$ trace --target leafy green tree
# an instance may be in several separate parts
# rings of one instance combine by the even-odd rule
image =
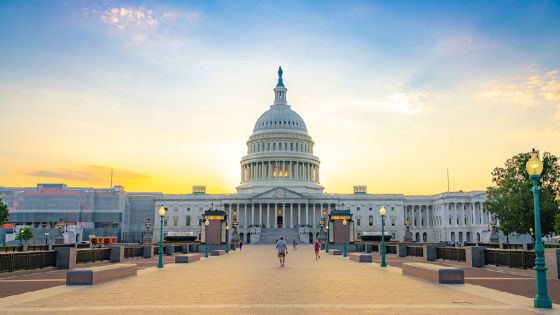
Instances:
[[[558,215],[557,217],[556,215],[554,226],[554,230],[556,234],[556,235],[560,235],[560,215]]]
[[[21,229],[20,230],[16,237],[16,240],[22,241],[24,242],[33,238],[34,236],[34,234],[31,228],[30,227],[26,227]]]
[[[520,153],[506,161],[504,168],[496,167],[492,173],[492,180],[495,186],[488,188],[484,211],[490,214],[500,222],[498,227],[506,236],[512,233],[525,234],[530,234],[530,229],[534,227],[534,199],[532,190],[533,184],[526,170],[526,164],[530,157],[530,153]],[[543,171],[538,185],[542,189],[539,194],[539,202],[542,236],[549,235],[554,232],[554,220],[560,212],[560,168],[557,157],[546,152],[542,155],[543,165]]]
[[[0,225],[2,225],[8,222],[9,214],[9,212],[6,204],[2,202],[2,198],[0,196]]]

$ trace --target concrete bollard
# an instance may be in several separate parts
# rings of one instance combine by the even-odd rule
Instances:
[[[110,249],[110,261],[113,263],[119,263],[124,262],[124,246],[111,246]]]
[[[143,258],[152,258],[154,255],[154,246],[152,245],[143,245]]]
[[[366,244],[366,253],[371,253],[373,250],[373,244]]]
[[[172,256],[174,251],[174,245],[164,245],[165,253],[165,255],[170,256]]]
[[[407,249],[408,245],[406,244],[397,244],[397,257],[406,257],[407,255]]]
[[[472,246],[468,247],[465,247],[466,259],[467,268],[468,267],[475,268],[479,268],[483,266],[484,266],[485,262],[484,255],[484,250],[488,247],[480,246]]]
[[[547,278],[550,279],[560,279],[560,249],[551,248],[547,248],[546,247],[544,256],[546,265],[549,269],[547,272]]]
[[[57,252],[57,260],[56,265],[57,269],[74,269],[76,265],[77,252],[77,248],[72,248],[69,247],[65,248],[57,248],[53,249]]]
[[[437,259],[437,255],[436,248],[439,247],[443,247],[443,245],[437,244],[424,244],[423,247],[423,260],[426,261],[436,261]]]
[[[182,254],[188,254],[189,252],[189,244],[182,244],[181,247]]]

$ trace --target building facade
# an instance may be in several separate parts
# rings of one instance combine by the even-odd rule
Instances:
[[[270,108],[259,117],[247,142],[247,154],[240,160],[240,185],[236,187],[237,194],[207,195],[205,186],[194,186],[192,194],[128,193],[118,186],[111,189],[69,188],[62,184],[40,185],[36,188],[0,188],[0,193],[10,209],[10,221],[16,225],[30,225],[36,229],[61,219],[84,227],[84,239],[94,232],[96,236],[118,236],[145,231],[144,224],[149,217],[154,224],[154,236],[159,237],[160,219],[158,213],[160,207],[167,209],[163,221],[164,234],[171,232],[192,232],[199,236],[204,211],[211,209],[224,210],[231,219],[239,223],[238,233],[245,243],[270,243],[281,235],[289,239],[295,238],[302,242],[314,241],[319,232],[321,222],[325,222],[330,212],[334,210],[351,210],[355,237],[366,232],[381,232],[381,221],[379,210],[383,205],[387,211],[384,228],[397,240],[403,240],[406,227],[405,222],[409,222],[414,241],[422,242],[453,241],[489,241],[488,223],[493,221],[490,215],[484,213],[485,191],[460,192],[448,192],[430,196],[417,196],[368,194],[366,186],[354,186],[354,194],[326,194],[320,183],[320,159],[313,154],[314,143],[301,116],[295,112],[287,102],[287,89],[284,85],[280,68],[278,82],[274,90],[274,101]]]

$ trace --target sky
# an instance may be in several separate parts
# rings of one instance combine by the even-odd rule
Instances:
[[[64,183],[73,187],[110,188],[111,168],[114,172],[113,183],[133,192],[191,193],[193,185],[206,185],[208,194],[233,193],[240,180],[240,161],[247,151],[246,143],[259,116],[272,106],[279,65],[283,68],[288,104],[302,116],[315,143],[314,154],[321,159],[320,177],[326,193],[352,193],[353,185],[367,185],[368,193],[419,195],[447,192],[447,168],[450,191],[484,190],[492,185],[491,170],[504,164],[508,158],[534,148],[560,156],[560,3],[556,1],[11,1],[0,1],[0,187],[33,187],[40,183]]]

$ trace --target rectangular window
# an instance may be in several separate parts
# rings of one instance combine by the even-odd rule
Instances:
[[[357,207],[357,211],[360,211],[360,207]]]
[[[285,150],[287,150],[287,143],[285,143]]]
[[[395,218],[392,218],[391,221],[391,225],[394,226],[395,226]]]
[[[199,226],[202,226],[202,219],[199,219]],[[200,239],[200,238],[199,237],[199,239]]]
[[[191,222],[189,221],[191,221],[191,217],[189,216],[187,216],[186,221],[186,226],[190,226]]]
[[[270,151],[270,143],[268,143],[268,151]]]
[[[414,224],[416,227],[417,223],[417,220],[415,218],[414,220]]]
[[[167,226],[167,219],[164,219],[164,226]]]
[[[369,226],[373,226],[373,216],[369,216]]]
[[[174,226],[177,226],[178,222],[178,219],[174,219]]]
[[[203,211],[203,208],[201,207],[199,207],[199,211]]]
[[[459,223],[459,218],[457,218],[457,226]]]
[[[276,143],[273,143],[273,150],[276,150]]]
[[[299,145],[300,144],[296,143],[296,151],[298,151]]]
[[[357,226],[360,226],[360,223],[361,221],[358,217],[357,222]]]
[[[178,207],[175,207],[174,210],[176,213],[178,211]]]
[[[452,223],[452,218],[449,218],[449,225],[453,224]]]
[[[395,239],[396,237],[396,235],[393,231],[392,235],[392,239]]]
[[[393,207],[391,207],[391,211],[394,211],[396,209]]]
[[[421,226],[424,226],[424,220],[422,218],[421,222]]]
[[[280,142],[278,148],[279,146],[279,150],[282,150],[282,146]]]
[[[168,208],[164,208],[164,209],[167,213],[168,209]]]
[[[293,151],[293,144],[292,142],[290,146],[292,148],[289,150]]]

